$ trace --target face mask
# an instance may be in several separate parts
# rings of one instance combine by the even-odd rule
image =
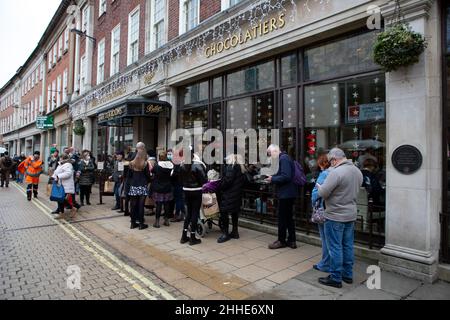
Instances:
[[[173,158],[173,157],[170,153],[167,157],[169,161],[170,159],[170,162]]]

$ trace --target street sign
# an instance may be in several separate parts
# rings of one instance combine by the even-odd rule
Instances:
[[[38,116],[36,120],[36,125],[37,129],[45,130],[48,129],[54,129],[54,117],[52,116]]]

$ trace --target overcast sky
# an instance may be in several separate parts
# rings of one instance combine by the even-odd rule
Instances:
[[[19,67],[23,65],[35,48],[62,0],[0,0],[0,88],[2,88],[14,75]]]

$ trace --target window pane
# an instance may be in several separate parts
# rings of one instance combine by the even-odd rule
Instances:
[[[221,98],[222,96],[222,77],[218,77],[220,78],[215,78],[213,81],[213,98]]]
[[[215,103],[217,104],[213,104],[212,109],[212,119],[211,128],[217,129],[220,130],[222,129],[222,117],[221,104],[219,103]]]
[[[296,128],[298,120],[297,111],[297,88],[292,88],[283,91],[283,128]]]
[[[378,68],[373,59],[372,54],[374,41],[377,34],[376,32],[370,32],[333,42],[306,50],[304,58],[305,80],[311,80],[329,78],[352,73],[356,73]]]
[[[208,81],[198,83],[184,88],[184,92],[182,93],[184,96],[184,105],[187,105],[196,103],[204,101],[207,101],[209,96],[208,93]]]
[[[182,111],[179,112],[179,119],[181,127],[182,128],[186,129],[190,129],[194,128],[194,122],[199,121],[202,123],[202,128],[207,128],[208,126],[208,111],[206,106],[203,107],[195,108]]]
[[[306,157],[305,161],[308,165],[311,179],[317,178],[320,170],[317,166],[317,159],[319,155],[324,153],[336,146],[344,150],[348,158],[354,162],[364,175],[364,185],[361,189],[357,200],[358,208],[358,215],[355,228],[359,232],[367,233],[371,228],[375,235],[384,236],[386,161],[385,84],[384,75],[380,75],[316,86],[309,86],[305,88],[305,153]],[[369,214],[368,208],[369,200],[373,201],[373,215]]]
[[[247,130],[250,128],[254,128],[253,121],[253,113],[252,100],[251,96],[246,98],[229,101],[227,104],[227,129],[238,129]]]
[[[227,76],[228,86],[227,92],[229,96],[240,95],[238,94],[248,93],[259,90],[262,90],[275,87],[274,86],[275,79],[274,64],[273,60],[268,62],[252,67],[237,71]]]
[[[281,82],[283,86],[285,85],[289,85],[297,82],[297,53],[281,58]]]

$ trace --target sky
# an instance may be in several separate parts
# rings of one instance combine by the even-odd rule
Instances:
[[[44,32],[51,20],[62,0],[0,0],[0,89],[14,76],[16,72],[25,62],[36,47]]]

